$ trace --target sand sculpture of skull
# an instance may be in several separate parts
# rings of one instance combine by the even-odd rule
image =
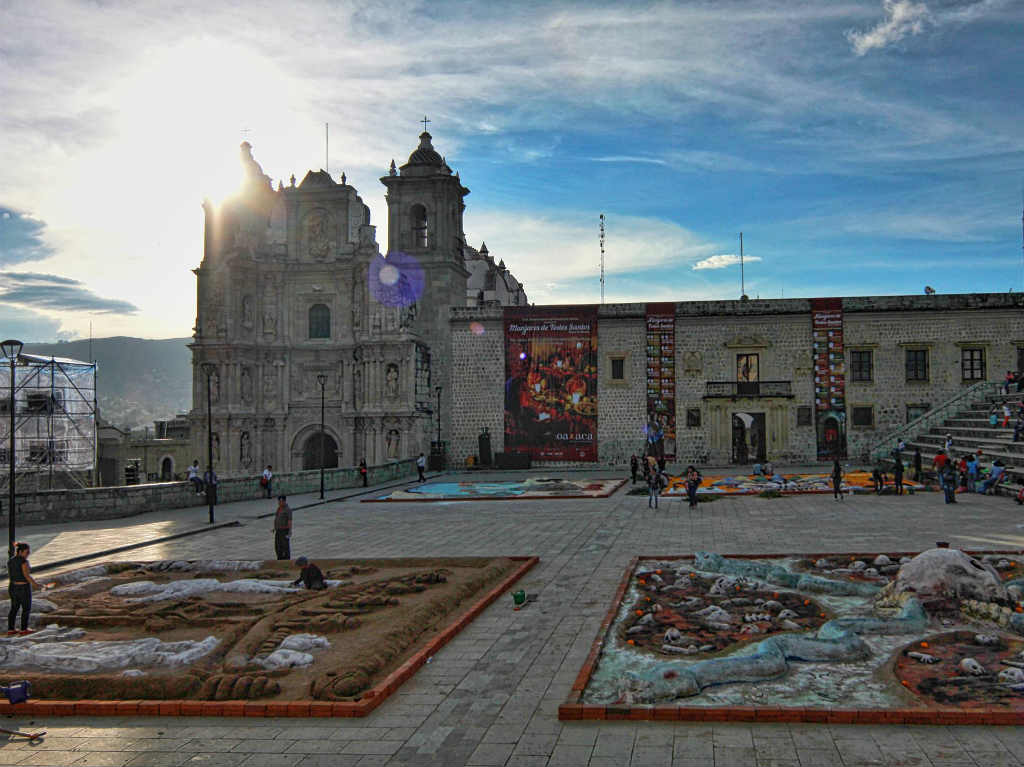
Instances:
[[[1008,603],[1009,597],[996,570],[990,565],[982,562],[957,549],[936,548],[921,553],[901,566],[894,580],[881,591],[874,602],[879,607],[896,607],[912,596],[924,602],[937,599],[968,600],[1003,604]]]

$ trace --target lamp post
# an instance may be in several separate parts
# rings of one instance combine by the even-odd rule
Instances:
[[[211,378],[216,369],[216,364],[205,362],[200,365],[206,379],[207,387],[208,463],[209,480],[206,484],[206,493],[209,510],[209,523],[213,524],[215,519],[214,514],[214,508],[215,488],[213,484],[214,472],[212,450],[212,407]]]
[[[16,468],[15,455],[15,430],[16,426],[15,405],[15,394],[16,390],[15,377],[15,369],[16,361],[24,345],[18,340],[9,339],[2,342],[0,347],[10,363],[10,381],[9,402],[10,426],[8,451],[9,455],[9,508],[8,512],[9,520],[9,557],[13,557],[16,531],[15,518],[15,472]]]
[[[319,496],[320,500],[324,500],[324,485],[325,441],[325,387],[327,376],[323,374],[318,374],[317,381],[321,390],[321,407],[320,430],[320,461],[320,492]]]
[[[435,390],[437,397],[437,448],[440,452],[441,434],[441,398],[442,386],[437,386]]]

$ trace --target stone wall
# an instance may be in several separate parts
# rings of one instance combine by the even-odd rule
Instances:
[[[120,518],[153,511],[206,505],[205,495],[196,496],[190,483],[186,481],[128,486],[46,491],[17,495],[17,524],[24,525]],[[218,504],[261,499],[265,495],[257,476],[223,479],[218,484]],[[319,488],[319,470],[275,475],[272,489],[274,496],[316,492]],[[415,458],[381,465],[369,467],[368,481],[373,484],[416,475]],[[325,490],[335,490],[361,486],[362,481],[357,468],[325,469]],[[277,505],[275,500],[266,500],[269,512]],[[5,502],[3,520],[7,519]]]
[[[811,304],[807,299],[687,302],[676,303],[677,463],[726,465],[732,462],[732,415],[738,412],[765,413],[767,458],[786,463],[816,462]],[[963,348],[984,348],[987,381],[1000,381],[1007,369],[1018,369],[1018,350],[1024,350],[1024,294],[962,294],[928,296],[873,296],[843,298],[846,363],[847,443],[850,460],[857,463],[891,431],[907,423],[907,405],[939,405],[975,381],[964,381],[960,372]],[[502,449],[504,386],[504,340],[501,308],[460,307],[451,309],[453,414],[451,455],[457,465],[476,452],[480,426],[489,426],[495,453]],[[646,374],[644,304],[613,304],[599,307],[598,356],[599,364],[598,431],[600,463],[624,463],[643,443]],[[737,354],[758,354],[760,381],[787,382],[791,396],[708,397],[708,382],[736,382]],[[906,381],[905,356],[907,348],[926,348],[929,356],[929,379],[924,382]],[[873,352],[873,381],[853,382],[850,369],[854,349]],[[852,407],[872,407],[873,418],[871,426],[853,426]],[[625,382],[611,382],[610,359],[625,356]],[[688,410],[699,416],[699,425],[687,426]],[[811,418],[800,425],[800,413]]]

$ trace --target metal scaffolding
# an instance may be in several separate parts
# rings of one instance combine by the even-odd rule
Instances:
[[[16,357],[14,371],[14,411],[15,415],[14,446],[16,486],[19,491],[89,486],[94,483],[97,455],[96,364],[62,358],[46,357],[22,353]],[[0,486],[7,486],[10,478],[10,408],[11,366],[8,357],[0,357]]]

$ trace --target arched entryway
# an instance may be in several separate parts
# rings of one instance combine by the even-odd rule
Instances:
[[[306,440],[303,447],[303,469],[338,468],[338,446],[333,437],[323,432],[314,432]]]
[[[162,458],[160,466],[160,476],[162,481],[170,481],[173,479],[174,471],[174,464],[173,459],[169,456]]]

